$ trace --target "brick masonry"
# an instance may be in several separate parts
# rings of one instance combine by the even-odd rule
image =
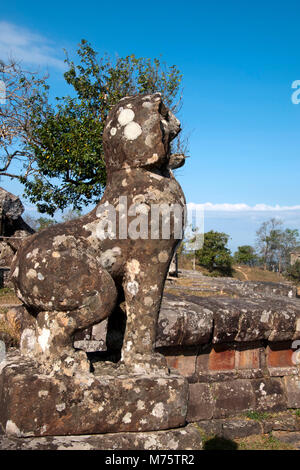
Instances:
[[[249,343],[232,343],[201,347],[188,351],[181,348],[169,352],[164,350],[169,366],[174,367],[189,380],[190,388],[189,406],[187,418],[188,422],[234,417],[249,411],[269,412],[271,413],[284,411],[290,408],[300,408],[300,369],[293,363],[292,356],[294,352],[291,348],[291,342],[279,342],[273,343],[251,342]]]

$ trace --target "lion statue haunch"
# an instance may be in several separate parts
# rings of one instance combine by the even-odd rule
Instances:
[[[84,351],[75,351],[72,346],[72,338],[75,332],[93,325],[108,317],[119,303],[125,299],[126,311],[126,326],[122,350],[122,360],[130,370],[144,372],[165,367],[164,357],[154,353],[156,326],[165,281],[174,251],[180,240],[174,236],[174,216],[171,212],[170,238],[163,237],[161,232],[152,234],[150,219],[147,226],[149,230],[148,238],[129,237],[120,221],[128,216],[128,224],[124,227],[130,227],[130,223],[137,224],[137,213],[126,212],[131,205],[138,204],[144,214],[150,213],[152,205],[178,205],[184,213],[185,201],[183,193],[170,168],[180,166],[185,157],[177,155],[171,166],[170,143],[180,130],[180,123],[162,103],[161,94],[152,95],[124,97],[109,113],[103,136],[104,153],[107,172],[107,186],[100,203],[90,213],[72,221],[54,225],[28,238],[16,254],[12,269],[12,278],[18,296],[26,306],[29,312],[36,316],[36,332],[34,337],[27,332],[21,342],[23,354],[32,354],[42,363],[54,363],[62,358],[88,368]],[[116,232],[104,239],[98,226],[107,220],[111,206],[116,210]]]

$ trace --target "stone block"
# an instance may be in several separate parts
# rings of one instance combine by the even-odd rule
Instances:
[[[263,429],[263,433],[269,433],[276,430],[289,431],[298,431],[297,421],[297,417],[288,411],[284,413],[279,413],[274,416],[267,418],[262,421]]]
[[[42,437],[13,438],[11,437],[0,437],[0,450],[115,450],[174,450],[178,451],[183,450],[202,450],[202,440],[201,435],[197,429],[191,424],[183,428],[164,431],[149,432],[145,433],[141,432],[119,433],[112,434],[94,435]],[[120,461],[115,461],[115,463],[123,463]],[[129,464],[127,460],[123,464]]]
[[[218,299],[214,298],[213,301],[215,301],[216,305],[214,312],[214,324],[213,339],[212,341],[214,344],[219,343],[226,343],[234,341],[238,333],[239,329],[239,324],[241,305],[240,307],[239,299]],[[209,300],[212,302],[212,299]]]
[[[289,376],[298,375],[298,368],[296,367],[269,367],[268,369],[270,377],[280,377]]]
[[[273,412],[286,410],[287,404],[284,388],[281,379],[277,378],[265,378],[263,379],[257,379],[251,380],[252,389],[255,395],[255,409],[259,411],[271,411]]]
[[[2,363],[0,377],[0,423],[4,432],[8,435],[19,436],[31,436],[95,434],[104,433],[149,431],[176,428],[185,425],[188,397],[188,382],[181,376],[173,374],[163,376],[151,375],[123,375],[116,369],[115,374],[100,376],[88,373],[71,377],[64,375],[42,375],[35,363],[16,355],[9,354],[6,362]]]
[[[255,397],[251,385],[251,380],[245,380],[239,379],[237,380],[212,384],[212,394],[215,400],[214,418],[223,418],[236,415],[249,410],[254,409],[255,401]]]
[[[262,426],[258,421],[242,419],[229,419],[224,421],[223,420],[222,429],[222,437],[229,439],[234,439],[247,437],[251,435],[260,434],[262,433]]]
[[[291,376],[289,377],[284,377],[284,382],[287,399],[287,404],[288,408],[300,408],[300,377],[298,376]]]
[[[213,323],[213,312],[205,305],[199,305],[192,302],[188,299],[183,300],[171,294],[165,294],[162,303],[157,326],[156,347],[185,346],[193,346],[208,342],[212,333]]]
[[[210,419],[208,420],[202,420],[196,423],[198,428],[201,433],[206,435],[207,436],[221,436],[222,434],[222,420]]]
[[[214,406],[214,402],[210,387],[208,384],[200,383],[193,384],[189,384],[189,399],[187,417],[187,422],[194,422],[198,421],[212,418],[213,414]]]

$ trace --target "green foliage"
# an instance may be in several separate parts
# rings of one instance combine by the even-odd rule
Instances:
[[[4,288],[0,288],[0,297],[5,296],[8,294],[14,294],[14,289],[9,287],[2,287]]]
[[[289,264],[290,253],[295,247],[299,245],[299,231],[296,229],[291,229],[289,228],[283,229],[283,221],[273,218],[263,222],[257,232],[256,244],[263,263],[266,270],[267,269],[272,269],[280,272],[287,268]]]
[[[227,246],[229,235],[221,232],[210,231],[204,234],[204,243],[202,249],[196,251],[196,257],[198,264],[208,269],[209,272],[224,275],[232,275],[232,260],[231,253]]]
[[[96,53],[87,41],[82,40],[78,48],[79,64],[75,64],[67,55],[66,61],[68,69],[64,76],[67,83],[73,89],[73,95],[57,98],[57,107],[46,106],[42,99],[34,103],[35,109],[31,116],[31,126],[33,137],[28,145],[34,157],[37,170],[33,178],[21,179],[25,186],[25,193],[31,202],[36,204],[40,212],[53,215],[56,209],[63,210],[69,205],[78,210],[85,205],[99,201],[106,183],[106,175],[103,155],[102,136],[106,118],[111,108],[123,97],[128,95],[161,92],[165,103],[174,110],[174,102],[177,101],[182,77],[175,65],[168,67],[157,59],[137,58],[133,55],[113,60],[106,55],[98,60]]]
[[[249,411],[245,413],[245,416],[250,419],[252,419],[258,421],[262,421],[269,418],[270,416],[270,414],[265,412],[253,411]]]
[[[292,280],[298,283],[299,281],[300,283],[300,262],[299,260],[294,263],[294,264],[289,266],[287,270],[287,276]]]
[[[242,264],[250,266],[254,266],[258,259],[258,258],[253,247],[249,245],[242,245],[244,246],[239,246],[237,251],[234,254],[234,262],[238,264]]]
[[[24,219],[27,224],[34,230],[36,231],[40,231],[56,223],[58,223],[52,218],[44,217],[42,216],[38,218],[34,218],[30,216],[26,215]]]

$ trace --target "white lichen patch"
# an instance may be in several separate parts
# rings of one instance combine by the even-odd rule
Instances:
[[[134,140],[138,138],[142,133],[142,129],[140,125],[138,123],[131,121],[133,122],[128,123],[124,129],[124,135],[126,139],[130,140]]]
[[[269,311],[263,311],[262,315],[261,316],[261,322],[266,323],[270,320],[269,319],[271,312]]]
[[[149,109],[153,107],[153,104],[151,102],[147,101],[143,103],[142,106],[142,107],[147,108]]]
[[[148,297],[145,297],[144,302],[145,306],[149,306],[148,307],[152,306],[154,302],[152,298],[150,296],[146,296]]]
[[[55,258],[60,258],[60,253],[57,251],[53,251],[52,253],[52,257]]]
[[[142,410],[145,409],[145,404],[142,400],[138,400],[137,404],[137,408],[138,410]]]
[[[140,272],[140,264],[138,260],[134,259],[132,259],[126,263],[127,272],[131,280],[133,280],[135,276],[137,276]]]
[[[123,385],[122,385],[125,390],[132,390],[133,388],[133,383],[130,381],[126,381],[128,382],[124,382]]]
[[[131,422],[132,413],[128,412],[123,418],[122,421],[127,424]]]
[[[39,335],[38,340],[38,342],[41,347],[43,351],[44,352],[45,352],[48,346],[48,341],[50,337],[50,330],[43,328],[42,331],[41,335]]]
[[[154,145],[155,141],[155,136],[151,134],[148,134],[145,139],[145,143],[148,147],[152,147]]]
[[[16,267],[12,275],[14,277],[18,277],[19,273],[19,267]]]
[[[6,434],[9,435],[20,437],[21,435],[20,429],[18,427],[13,421],[9,420],[8,420],[6,424]]]
[[[262,382],[259,387],[259,389],[262,395],[264,396],[268,393],[264,390],[265,384],[263,382]]]
[[[38,393],[39,398],[45,397],[48,396],[49,392],[46,390],[40,390]]]
[[[158,418],[162,418],[164,414],[164,405],[161,401],[154,406],[154,407],[151,413],[154,416]]]
[[[35,270],[33,269],[29,269],[26,274],[26,277],[30,279],[33,279],[37,277],[37,274]]]
[[[40,293],[39,292],[38,288],[35,284],[32,291],[35,296],[36,296]]]
[[[57,403],[56,408],[58,412],[62,412],[64,409],[65,411],[66,405],[65,403],[60,403],[62,404],[58,404]]]
[[[163,251],[159,253],[158,258],[159,262],[167,262],[169,258],[167,251]]]
[[[75,241],[75,239],[72,235],[68,235],[62,234],[64,235],[58,235],[54,237],[53,244],[54,248],[56,248],[60,246],[61,245],[66,245],[66,244],[71,242],[73,245]]]
[[[26,259],[35,258],[39,251],[38,247],[37,249],[36,247],[32,252],[27,253],[26,258]]]
[[[110,134],[113,136],[116,134],[117,130],[114,126],[110,131]]]
[[[20,343],[20,349],[22,353],[32,352],[35,350],[36,340],[35,332],[34,330],[29,328],[25,328],[22,333]]]
[[[117,257],[121,255],[121,248],[119,247],[114,247],[114,248],[106,250],[107,251],[103,252],[99,258],[101,266],[105,268],[110,268],[116,262],[117,258]]]
[[[38,279],[41,281],[43,281],[45,278],[42,273],[39,272],[37,275]]]
[[[179,442],[174,439],[170,439],[172,440],[169,440],[168,444],[168,448],[172,450],[177,450],[178,448]]]
[[[145,202],[145,195],[143,194],[138,194],[133,197],[132,201],[134,205],[140,204]],[[142,207],[137,207],[139,208],[135,208],[140,212],[144,212]],[[148,208],[147,211],[148,212],[150,208]]]
[[[139,286],[137,282],[135,281],[131,281],[127,283],[127,289],[129,293],[133,296],[134,296],[138,293],[139,289]]]
[[[122,109],[118,117],[118,121],[122,127],[133,121],[135,115],[133,111],[130,109]]]
[[[153,436],[151,436],[147,438],[144,444],[144,449],[146,450],[150,450],[157,449],[157,442],[155,437]]]

